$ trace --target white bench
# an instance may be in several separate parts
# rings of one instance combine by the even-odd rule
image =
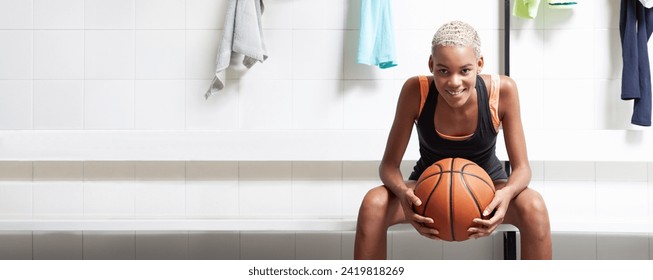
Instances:
[[[376,130],[287,131],[222,131],[218,132],[196,131],[0,131],[0,161],[262,161],[377,161],[381,159],[388,131]],[[307,218],[210,218],[160,217],[153,218],[69,217],[5,217],[0,220],[0,231],[238,231],[355,231],[355,217]],[[526,136],[530,160],[535,161],[647,162],[653,160],[653,132],[646,130],[573,130],[563,131],[534,130],[526,132]],[[551,220],[551,228],[555,232],[653,233],[653,219],[632,219],[628,217],[613,217],[612,219],[576,220]],[[418,159],[418,153],[415,134],[406,154],[406,159]],[[497,142],[497,153],[501,160],[508,160],[502,138]],[[412,230],[409,225],[398,225],[391,230]],[[513,226],[502,226],[498,231],[515,231]]]
[[[274,231],[307,232],[338,231],[355,231],[356,218],[343,218],[289,219],[273,218],[268,219],[256,218],[132,218],[98,218],[52,217],[45,218],[33,217],[4,219],[0,221],[0,231],[7,231],[261,231],[270,232]],[[596,232],[619,233],[653,233],[653,220],[618,220],[582,220],[552,221],[552,232]],[[413,229],[408,224],[395,226],[390,230],[399,231],[409,231]],[[501,231],[515,231],[515,227],[508,225],[502,225],[496,230]]]

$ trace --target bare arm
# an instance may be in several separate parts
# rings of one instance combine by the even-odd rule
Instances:
[[[416,76],[407,80],[402,88],[399,98],[395,116],[388,138],[384,154],[379,169],[380,177],[383,183],[400,201],[405,218],[413,225],[420,234],[433,239],[437,239],[438,230],[423,226],[423,223],[434,223],[431,218],[424,217],[415,213],[412,208],[413,205],[421,205],[421,202],[414,193],[414,186],[410,187],[406,185],[400,170],[400,165],[410,139],[414,123],[418,116],[420,101],[419,81]]]
[[[484,211],[483,216],[489,216],[494,210],[494,215],[488,220],[476,219],[473,221],[482,227],[473,227],[469,229],[473,238],[490,235],[503,221],[507,212],[510,202],[526,188],[530,181],[531,177],[531,171],[528,160],[525,138],[521,120],[520,109],[517,87],[512,79],[505,76],[501,76],[501,83],[499,105],[499,116],[502,122],[505,144],[512,169],[512,173],[505,185],[499,186],[492,201]]]
[[[515,197],[524,190],[530,182],[531,176],[531,171],[528,159],[524,132],[521,119],[519,99],[516,85],[512,79],[504,76],[501,80],[501,94],[499,108],[500,117],[502,121],[505,143],[512,169],[512,172],[506,185],[502,190],[510,194],[511,199]]]
[[[400,94],[393,123],[389,134],[384,153],[379,169],[380,178],[384,185],[391,190],[394,194],[398,196],[405,192],[407,188],[400,170],[400,165],[406,150],[412,131],[414,122],[418,115],[420,101],[419,88],[419,83],[418,78],[414,77],[407,80],[403,86]]]

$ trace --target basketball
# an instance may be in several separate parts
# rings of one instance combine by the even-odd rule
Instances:
[[[495,190],[492,180],[485,170],[473,162],[462,158],[446,158],[435,163],[424,171],[419,178],[414,190],[415,194],[423,203],[419,206],[413,206],[414,213],[434,219],[434,223],[424,225],[437,229],[442,240],[451,241],[461,241],[469,239],[468,229],[476,224],[471,221],[475,218],[481,218],[484,210],[493,199]]]

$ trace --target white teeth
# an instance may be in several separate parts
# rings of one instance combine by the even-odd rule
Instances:
[[[459,95],[463,93],[464,90],[455,91],[447,90],[447,94],[448,93],[453,96]]]

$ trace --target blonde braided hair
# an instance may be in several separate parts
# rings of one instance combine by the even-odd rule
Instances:
[[[476,30],[470,25],[461,21],[453,21],[446,23],[439,28],[434,35],[432,41],[432,50],[439,46],[451,46],[472,47],[477,59],[481,57],[481,52],[480,48],[481,44],[480,38]]]

